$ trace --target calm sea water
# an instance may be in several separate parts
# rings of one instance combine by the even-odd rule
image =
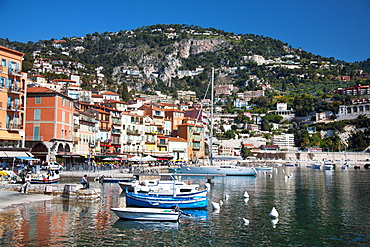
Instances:
[[[315,170],[304,167],[281,167],[270,177],[261,172],[258,177],[227,177],[214,179],[209,197],[211,202],[225,201],[219,212],[212,211],[211,204],[207,210],[186,211],[192,216],[182,216],[179,223],[138,222],[118,220],[114,213],[110,211],[110,207],[120,207],[125,205],[125,198],[117,184],[93,184],[93,187],[101,187],[103,198],[97,203],[79,203],[60,199],[21,205],[0,214],[0,246],[370,246],[370,170],[342,170],[338,169],[333,171]],[[269,214],[273,206],[279,213],[278,223],[272,221]],[[204,186],[204,179],[193,177],[182,177]],[[242,197],[246,190],[250,196],[249,200]],[[250,225],[244,225],[243,218],[249,219]],[[293,177],[285,180],[285,175],[292,173]],[[228,200],[224,199],[228,194]]]

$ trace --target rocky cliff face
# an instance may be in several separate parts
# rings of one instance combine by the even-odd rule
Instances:
[[[177,72],[182,65],[182,59],[187,59],[190,55],[210,51],[218,51],[226,41],[219,39],[187,39],[174,43],[171,48],[172,52],[168,53],[163,56],[163,52],[148,52],[148,47],[143,47],[131,53],[132,58],[135,59],[137,66],[134,67],[123,64],[114,68],[113,72],[113,76],[118,83],[123,80],[127,76],[121,71],[130,70],[139,70],[140,74],[139,78],[148,80],[152,83],[156,83],[159,78],[161,80],[171,87],[171,78],[178,76]],[[135,88],[138,90],[142,90],[144,86],[144,80],[137,80]]]

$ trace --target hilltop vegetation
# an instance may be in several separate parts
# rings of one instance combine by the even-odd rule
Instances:
[[[60,66],[70,69],[71,73],[80,75],[82,79],[82,88],[90,90],[110,90],[120,93],[123,100],[127,100],[136,92],[152,94],[157,90],[177,98],[177,90],[188,90],[196,92],[198,99],[203,99],[210,79],[211,68],[216,68],[216,84],[231,84],[238,90],[225,98],[222,104],[224,112],[242,114],[246,108],[236,109],[232,103],[237,97],[235,93],[262,89],[262,85],[269,84],[264,96],[252,99],[248,111],[257,114],[266,114],[276,107],[276,103],[287,103],[289,109],[293,110],[297,118],[287,132],[296,134],[296,144],[302,148],[315,145],[324,146],[336,151],[344,147],[338,143],[338,134],[327,138],[307,134],[307,125],[301,124],[299,118],[308,117],[321,112],[334,112],[333,119],[341,104],[350,104],[352,100],[363,96],[345,96],[333,93],[334,89],[351,87],[358,84],[370,85],[370,80],[364,77],[370,70],[370,58],[363,62],[349,63],[337,60],[333,57],[324,57],[310,53],[278,40],[254,34],[236,34],[220,30],[189,25],[162,25],[158,24],[129,31],[120,30],[114,33],[109,32],[88,34],[83,37],[64,37],[60,40],[43,40],[28,43],[12,42],[7,39],[0,39],[0,45],[24,52],[23,71],[35,75],[34,64],[36,60],[42,58],[57,62],[52,67]],[[366,135],[354,134],[347,146],[353,150],[360,150],[370,142]],[[267,115],[263,123],[263,129],[269,131],[273,122],[282,123],[279,119]],[[249,122],[242,117],[234,123],[233,131],[223,132],[229,139],[239,131],[235,124]],[[69,76],[49,72],[41,74],[49,79],[64,78]],[[339,133],[341,124],[330,126]],[[104,75],[103,79],[97,77],[100,72]],[[79,62],[84,66],[75,66]],[[352,122],[347,124],[357,124]],[[362,138],[360,143],[358,138]]]

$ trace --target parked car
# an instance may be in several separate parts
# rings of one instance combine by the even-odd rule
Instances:
[[[41,167],[42,170],[48,170],[50,168],[53,170],[59,170],[63,169],[63,166],[56,162],[44,162]]]

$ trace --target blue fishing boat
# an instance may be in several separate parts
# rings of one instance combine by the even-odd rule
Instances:
[[[177,206],[183,209],[198,209],[207,208],[208,204],[208,198],[205,196],[180,197],[174,196],[170,197],[166,196],[146,195],[141,194],[137,194],[130,192],[126,193],[126,205],[129,205],[139,207],[144,207],[167,208],[174,208]]]

